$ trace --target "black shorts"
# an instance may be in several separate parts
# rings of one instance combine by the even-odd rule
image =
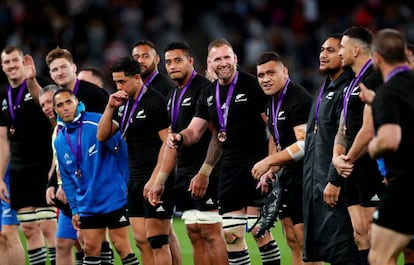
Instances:
[[[299,223],[303,223],[303,185],[300,183],[295,183],[288,185],[282,185],[282,190],[281,205],[279,211],[279,218],[282,219],[286,217],[290,217],[294,225]]]
[[[251,170],[254,164],[252,163],[242,163],[231,165],[222,163],[221,167],[221,171],[219,174],[219,212],[221,215],[228,212],[239,210],[248,206],[254,206],[259,207],[262,205],[257,202],[264,197],[263,196],[260,190],[256,189],[257,181],[252,177]]]
[[[80,229],[97,229],[104,228],[115,229],[127,226],[130,224],[128,219],[126,207],[124,207],[106,214],[100,214],[92,216],[80,217]]]
[[[168,219],[172,218],[173,214],[173,209],[174,205],[173,201],[172,186],[174,179],[170,177],[166,182],[164,192],[160,200],[164,202],[153,207],[143,196],[143,190],[145,185],[147,181],[135,180],[130,180],[128,184],[128,201],[127,205],[129,217],[142,217],[149,218]]]
[[[383,182],[383,178],[379,172],[377,164],[375,160],[373,160],[366,154],[359,159],[355,162],[354,169],[351,175],[347,181],[347,206],[358,204],[364,207],[376,207],[379,203],[380,198],[381,198],[384,191],[385,186]]]
[[[45,196],[46,192],[46,187],[48,180],[48,172],[50,168],[43,167],[39,166],[30,166],[22,168],[16,169],[10,169],[10,189],[11,209],[18,210],[25,207],[48,207]]]
[[[384,192],[376,211],[373,216],[373,222],[378,225],[405,234],[414,235],[414,217],[409,209],[411,209],[414,204],[414,197],[412,193],[413,192],[414,182],[412,174],[408,174],[403,177],[390,178]]]
[[[218,209],[218,176],[213,169],[213,171],[209,178],[209,184],[204,197],[200,199],[196,199],[191,196],[191,192],[188,189],[191,181],[198,171],[198,169],[189,169],[187,170],[181,170],[177,171],[175,184],[174,185],[174,201],[176,210],[181,212],[194,209],[202,211],[209,211]]]

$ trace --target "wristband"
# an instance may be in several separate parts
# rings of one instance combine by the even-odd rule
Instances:
[[[201,174],[205,175],[205,176],[209,177],[213,169],[214,168],[210,165],[205,163],[204,162],[198,173]]]
[[[159,171],[156,178],[156,183],[162,185],[164,185],[167,180],[169,176],[170,175],[164,172]]]

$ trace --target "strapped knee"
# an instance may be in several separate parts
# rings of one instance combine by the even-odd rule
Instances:
[[[37,220],[41,221],[44,220],[55,220],[57,219],[57,215],[56,208],[54,207],[40,207],[36,209],[36,216]]]
[[[34,211],[30,211],[32,212],[18,212],[17,214],[18,220],[22,223],[33,222],[37,221],[36,212]]]
[[[162,246],[168,244],[169,242],[169,240],[168,235],[159,235],[151,237],[150,237],[147,239],[151,247],[151,248],[155,249],[162,248]]]
[[[241,238],[243,242],[247,221],[247,217],[244,215],[227,215],[223,216],[223,229],[225,233],[225,237],[227,244],[238,244]]]

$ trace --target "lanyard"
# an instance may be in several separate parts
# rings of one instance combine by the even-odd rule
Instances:
[[[319,110],[325,88],[328,82],[328,78],[327,80],[326,78],[320,90],[320,92],[318,96],[317,103],[315,108],[315,112],[314,117],[315,115],[314,128],[314,133],[316,133],[318,129],[319,123]]]
[[[348,109],[348,106],[349,100],[353,90],[367,70],[372,64],[372,59],[369,59],[364,65],[359,73],[351,82],[346,92],[343,102],[343,110],[344,126],[345,128],[343,129],[346,129],[346,121]]]
[[[219,81],[217,80],[215,92],[216,94],[216,108],[220,125],[220,132],[225,132],[226,130],[227,120],[230,103],[234,89],[238,79],[238,75],[239,73],[240,72],[236,71],[236,75],[233,79],[228,91],[224,107],[224,114],[221,108],[220,98],[220,94]]]
[[[15,123],[17,111],[20,107],[20,104],[23,97],[23,95],[27,85],[26,80],[21,84],[16,99],[15,104],[13,104],[12,95],[12,88],[9,84],[7,93],[8,97],[9,112],[11,117],[12,123],[12,128]]]
[[[407,66],[405,65],[403,66],[399,66],[395,68],[390,72],[388,74],[385,79],[385,82],[389,81],[389,79],[390,79],[397,74],[401,72],[408,71],[411,69]]]
[[[76,162],[76,168],[77,168],[75,172],[76,177],[79,178],[82,176],[81,171],[81,162],[82,158],[81,149],[81,136],[83,124],[83,115],[82,115],[79,122],[78,132],[76,142],[77,142],[77,146],[76,151],[70,139],[70,137],[66,129],[65,133],[65,137],[68,144],[71,150],[73,155],[75,156]]]
[[[147,86],[143,85],[136,99],[135,100],[131,110],[129,114],[128,119],[126,119],[128,109],[129,105],[129,99],[123,112],[122,119],[120,127],[121,133],[121,137],[124,137],[129,126],[132,121],[132,116],[133,116],[138,105],[143,95],[146,88],[146,87]]]
[[[290,79],[287,79],[284,85],[283,91],[282,92],[277,101],[276,111],[275,108],[274,100],[272,100],[272,113],[273,119],[274,133],[274,137],[275,143],[279,152],[280,150],[281,152],[280,137],[277,125],[279,112],[281,107],[282,102],[286,94],[288,86],[290,82]]]
[[[80,81],[79,79],[76,79],[75,85],[73,91],[73,92],[76,97],[78,92]]]
[[[149,85],[157,75],[159,73],[156,69],[153,73],[152,72],[150,76],[148,76],[148,77],[144,84],[146,85],[144,86],[149,86]]]
[[[171,106],[171,128],[173,131],[175,130],[178,118],[179,110],[180,104],[181,106],[182,99],[186,91],[190,85],[193,79],[197,74],[197,73],[194,69],[193,71],[190,78],[181,90],[178,98],[177,101],[175,99],[179,88],[177,87],[174,92],[172,99]]]

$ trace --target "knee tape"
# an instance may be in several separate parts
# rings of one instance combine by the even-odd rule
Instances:
[[[17,213],[18,220],[22,223],[33,222],[37,221],[36,212],[20,212],[22,213]]]
[[[168,244],[169,242],[169,240],[168,235],[159,235],[151,237],[150,237],[147,239],[151,247],[151,248],[155,249],[162,248],[162,246]]]
[[[258,225],[260,225],[260,221],[259,216],[253,215],[248,215],[247,225],[246,230],[246,232],[250,232],[252,229]]]
[[[240,240],[237,239],[244,239],[244,237],[247,221],[247,217],[244,215],[230,215],[232,216],[227,215],[222,217],[223,219],[223,228],[225,233],[225,237],[227,244],[238,244],[236,243]]]
[[[42,220],[56,220],[57,218],[56,208],[54,207],[41,207],[36,209],[36,216],[37,220],[41,221]]]

